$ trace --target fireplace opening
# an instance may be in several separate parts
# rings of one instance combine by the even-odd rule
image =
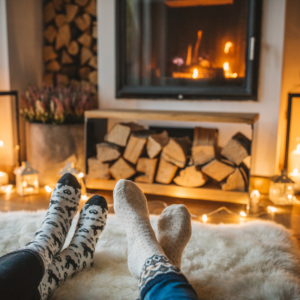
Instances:
[[[168,97],[180,99],[197,99],[201,98],[242,100],[247,99],[256,100],[257,88],[261,1],[252,0],[131,0],[117,1],[117,98],[124,98],[132,97],[139,98],[159,98]]]

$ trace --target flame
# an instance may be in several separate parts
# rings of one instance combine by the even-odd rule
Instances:
[[[0,140],[0,147],[3,147],[4,144],[2,140]]]
[[[226,42],[224,49],[224,53],[229,53],[230,48],[233,46],[233,43],[229,41],[230,42]]]
[[[198,70],[199,69],[195,68],[193,70],[193,76],[191,76],[195,79],[197,79],[198,75]]]
[[[298,144],[296,148],[296,151],[299,152],[300,152],[300,144]],[[0,147],[1,145],[1,140],[0,142]]]
[[[297,168],[295,168],[292,173],[294,175],[298,175],[299,173]]]
[[[229,70],[229,63],[227,62],[226,61],[223,65],[223,67],[224,71],[228,72]]]

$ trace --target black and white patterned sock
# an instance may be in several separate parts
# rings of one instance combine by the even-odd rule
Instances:
[[[101,233],[105,228],[108,210],[107,203],[104,197],[96,195],[89,199],[81,211],[80,214],[75,233],[69,246],[52,260],[52,262],[45,274],[38,288],[42,300],[47,299],[52,292],[64,281],[69,277],[77,273],[87,267],[91,267],[93,264],[93,260],[96,244]]]
[[[77,212],[79,203],[81,196],[81,188],[75,176],[69,173],[67,173],[61,177],[51,195],[50,204],[44,221],[41,228],[37,231],[33,240],[19,250],[28,250],[35,254],[44,267],[44,271],[46,271],[51,263],[54,256],[60,251],[63,246],[70,227],[74,216]]]

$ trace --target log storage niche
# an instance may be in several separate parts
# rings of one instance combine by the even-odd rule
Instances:
[[[96,86],[98,77],[97,72],[97,36],[95,28],[97,27],[96,8],[96,0],[88,0],[84,1],[72,0],[65,1],[61,0],[44,0],[44,15],[43,19],[44,25],[44,45],[43,52],[45,68],[44,81],[47,86],[51,86],[57,84],[63,87],[68,85],[71,81],[75,83],[82,82],[89,82]]]
[[[252,138],[248,138],[251,131],[253,137],[254,123],[258,118],[258,114],[242,113],[176,112],[117,110],[94,110],[85,112],[86,146],[86,188],[113,190],[116,183],[119,179],[131,179],[142,189],[144,193],[194,199],[198,199],[248,204],[248,199]],[[223,148],[219,144],[219,129],[210,126],[209,122],[218,123],[231,123],[236,124],[237,130],[223,144]],[[147,129],[143,125],[143,120],[160,121],[175,121],[179,124],[177,128],[151,126]],[[180,128],[180,122],[193,122],[193,128]],[[250,125],[247,136],[241,131],[239,124]],[[115,122],[113,126],[108,129],[108,120],[112,118],[121,122]],[[124,124],[124,119],[137,121]],[[201,122],[201,126],[194,126],[196,122]],[[207,122],[207,126],[202,125]]]

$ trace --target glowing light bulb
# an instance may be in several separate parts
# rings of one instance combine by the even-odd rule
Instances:
[[[206,214],[204,214],[203,216],[202,214],[202,218],[203,222],[207,222],[208,218]]]
[[[0,147],[3,147],[4,144],[2,140],[0,140]]]
[[[269,213],[273,213],[277,211],[278,210],[274,207],[270,206],[267,207]]]
[[[241,211],[240,214],[242,217],[246,217],[247,216],[245,212]]]
[[[198,75],[198,70],[199,69],[195,68],[193,70],[193,76],[191,76],[195,79],[197,79]]]
[[[88,199],[87,195],[82,195],[81,198],[81,200],[85,201],[89,200]]]
[[[52,188],[50,186],[46,185],[45,188],[46,192],[51,193],[52,192]]]

